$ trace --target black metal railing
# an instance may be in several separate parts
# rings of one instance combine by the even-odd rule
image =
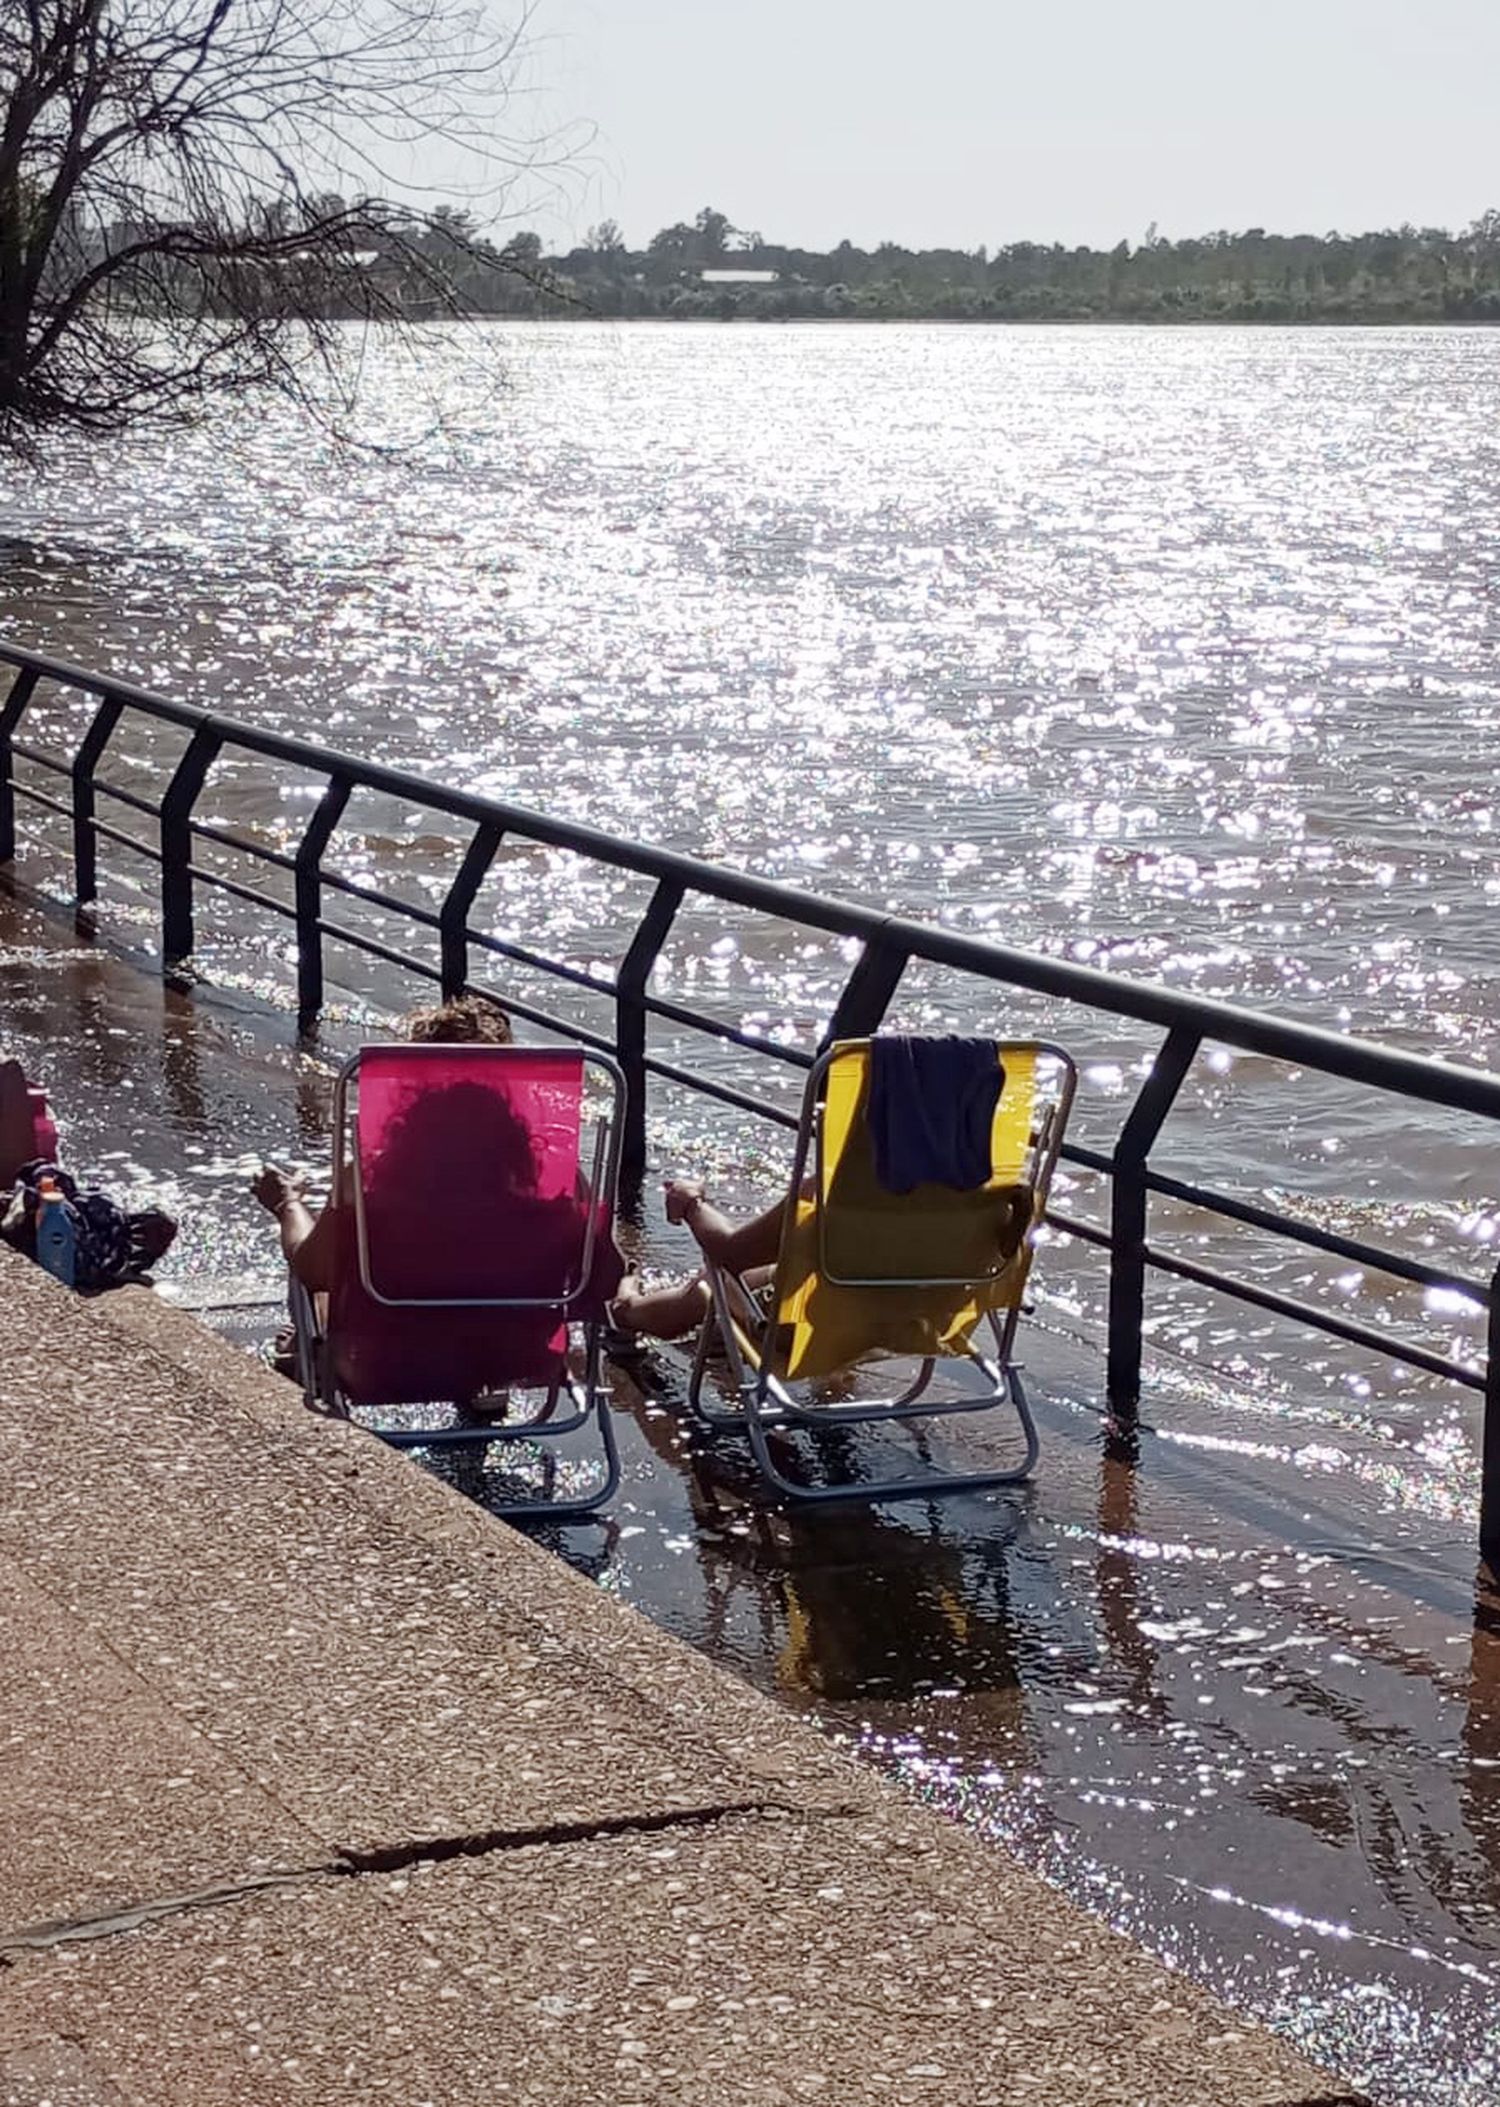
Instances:
[[[457,992],[470,984],[475,952],[499,957],[613,999],[613,1032],[606,1036],[506,994],[507,1007],[534,1022],[615,1054],[628,1085],[621,1176],[637,1183],[645,1166],[647,1095],[652,1076],[697,1091],[790,1128],[796,1120],[787,1108],[650,1052],[649,1020],[659,1018],[806,1071],[814,1059],[653,991],[652,975],[688,895],[858,942],[860,949],[822,1038],[865,1035],[879,1026],[914,960],[1160,1029],[1164,1038],[1110,1150],[1069,1143],[1064,1158],[1111,1181],[1108,1226],[1051,1213],[1054,1227],[1109,1251],[1107,1398],[1116,1421],[1127,1430],[1139,1414],[1146,1277],[1154,1268],[1484,1395],[1480,1533],[1484,1555],[1500,1568],[1500,1274],[1478,1281],[1323,1228],[1314,1223],[1151,1168],[1152,1151],[1205,1040],[1416,1102],[1500,1121],[1500,1079],[1334,1032],[1191,996],[845,903],[628,840],[226,718],[0,641],[0,665],[15,669],[0,715],[0,864],[15,859],[17,799],[68,820],[76,900],[96,899],[98,842],[108,841],[159,865],[163,957],[169,970],[193,954],[196,886],[215,887],[295,925],[299,1028],[312,1030],[323,1002],[325,944],[332,940]],[[1484,1368],[1154,1246],[1148,1234],[1150,1199],[1164,1197],[1403,1281],[1459,1293],[1489,1312]],[[654,888],[611,980],[472,925],[476,896],[503,844],[517,841],[553,848],[652,881]],[[427,908],[334,870],[326,860],[352,794],[382,793],[473,830],[440,907]],[[254,756],[310,774],[325,786],[292,855],[194,815],[210,771],[225,753]],[[187,742],[160,797],[152,799],[98,774],[118,727],[140,718],[186,732]],[[19,737],[38,694],[61,688],[93,700],[93,714],[70,756],[62,758]],[[436,934],[438,966],[328,916],[328,892],[378,907]],[[288,874],[291,902],[204,865],[194,853],[205,842]],[[101,796],[155,822],[155,846],[98,817]],[[67,783],[65,798],[16,779],[16,759]]]

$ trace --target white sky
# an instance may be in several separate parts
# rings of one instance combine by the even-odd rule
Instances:
[[[1392,223],[1461,225],[1500,200],[1500,0],[1053,0],[1046,6],[1010,0],[537,0],[531,76],[541,94],[527,114],[592,122],[598,135],[550,211],[517,201],[550,243],[613,215],[633,245],[709,203],[770,239],[825,249],[842,238],[970,248],[1021,239],[1112,244],[1157,222],[1165,236],[1258,225],[1273,231],[1355,231]]]

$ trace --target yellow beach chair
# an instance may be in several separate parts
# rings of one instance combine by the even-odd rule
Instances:
[[[1030,1475],[1039,1439],[1011,1350],[1033,1250],[1076,1087],[1076,1064],[1061,1047],[1036,1041],[998,1043],[1002,1084],[992,1126],[990,1178],[972,1191],[924,1183],[899,1196],[880,1186],[867,1118],[871,1068],[869,1040],[834,1043],[810,1072],[798,1131],[786,1223],[770,1293],[756,1294],[741,1278],[709,1265],[713,1315],[703,1328],[689,1390],[690,1407],[706,1426],[743,1431],[764,1477],[790,1498],[882,1500],[1012,1483]],[[1024,1459],[1011,1467],[944,1470],[931,1465],[870,1480],[847,1477],[815,1483],[789,1476],[773,1456],[768,1431],[908,1422],[921,1446],[921,1421],[1014,1408],[1024,1440]],[[920,1362],[908,1386],[882,1399],[831,1396],[815,1386],[876,1354]],[[721,1347],[736,1401],[731,1407],[710,1399],[715,1344]],[[968,1380],[952,1397],[931,1395],[939,1365],[966,1363]]]

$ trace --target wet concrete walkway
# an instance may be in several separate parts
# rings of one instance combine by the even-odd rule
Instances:
[[[0,1753],[0,2102],[5,2107],[276,2101],[826,2101],[1314,2103],[1353,2097],[959,1828],[947,1824],[449,1489],[360,1433],[312,1420],[285,1385],[148,1293],[83,1302],[0,1250],[0,1626],[8,1699]]]

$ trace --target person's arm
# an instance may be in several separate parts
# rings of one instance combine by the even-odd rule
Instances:
[[[665,1209],[669,1222],[686,1224],[707,1259],[722,1269],[737,1274],[776,1263],[789,1201],[784,1199],[748,1222],[734,1223],[707,1200],[697,1182],[673,1180],[667,1184]]]
[[[305,1287],[315,1292],[326,1292],[333,1287],[338,1231],[333,1206],[326,1207],[315,1219],[294,1182],[276,1166],[265,1165],[252,1185],[252,1193],[277,1220],[283,1257]]]

